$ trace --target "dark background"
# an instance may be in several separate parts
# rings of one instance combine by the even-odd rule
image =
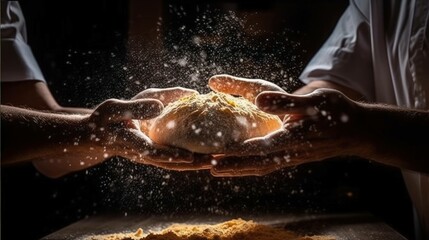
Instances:
[[[346,0],[228,1],[135,1],[66,1],[21,1],[21,7],[26,17],[29,43],[55,97],[61,105],[92,107],[108,98],[129,98],[149,87],[166,87],[179,85],[205,92],[207,79],[213,74],[224,73],[245,77],[270,80],[291,91],[300,86],[298,76],[312,56],[329,35],[348,3]],[[189,213],[234,215],[247,212],[307,212],[311,213],[369,211],[409,238],[413,238],[411,205],[399,170],[360,159],[333,159],[282,170],[263,177],[227,178],[212,178],[208,172],[174,172],[133,164],[124,159],[113,158],[91,169],[57,179],[49,179],[41,175],[30,165],[2,168],[2,239],[26,239],[37,239],[74,222],[94,214],[112,213],[127,214],[182,214]]]

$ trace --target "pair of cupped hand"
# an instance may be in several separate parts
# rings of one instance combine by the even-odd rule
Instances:
[[[209,87],[215,91],[241,96],[256,104],[263,111],[280,116],[283,120],[284,124],[283,128],[266,136],[250,139],[232,146],[222,156],[215,156],[192,153],[182,149],[157,145],[140,130],[140,121],[155,117],[161,113],[164,105],[197,91],[180,87],[161,89],[150,88],[135,96],[132,100],[126,101],[111,99],[100,104],[91,115],[82,118],[81,122],[82,126],[88,126],[80,135],[79,151],[69,152],[70,163],[75,165],[75,170],[83,169],[99,163],[112,156],[121,156],[136,162],[155,166],[171,170],[183,171],[188,170],[210,170],[213,176],[235,176],[264,175],[282,168],[319,160],[347,153],[348,146],[341,146],[349,144],[354,137],[352,124],[356,121],[355,102],[346,97],[338,91],[326,89],[319,89],[309,94],[303,95],[296,95],[287,93],[280,87],[270,82],[258,79],[247,79],[235,77],[228,75],[215,75],[209,79]],[[78,163],[72,163],[77,159],[85,159]]]

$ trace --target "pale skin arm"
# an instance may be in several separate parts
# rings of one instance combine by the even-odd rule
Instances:
[[[333,157],[353,155],[391,166],[429,173],[429,148],[429,112],[406,109],[378,104],[367,104],[350,99],[362,99],[361,95],[351,90],[337,84],[325,81],[315,81],[298,90],[293,94],[278,92],[251,93],[257,95],[256,103],[262,110],[279,115],[287,115],[283,129],[264,137],[252,139],[233,147],[227,153],[228,157],[221,159],[218,165],[212,169],[212,173],[217,176],[263,175],[281,168],[309,162],[318,161]],[[229,76],[213,77],[208,84],[215,90],[217,85],[225,81],[230,85],[239,80],[242,87],[238,91],[229,93],[244,96],[254,89],[254,82],[247,89],[245,81]],[[342,93],[347,93],[350,97],[346,96]],[[331,89],[342,90],[340,92]]]
[[[197,93],[193,90],[181,88],[168,88],[166,89],[147,89],[139,94],[130,101],[121,101],[114,99],[105,101],[96,108],[91,115],[73,114],[56,114],[2,105],[1,113],[3,129],[2,162],[5,165],[28,161],[33,161],[34,165],[44,174],[51,177],[58,177],[71,172],[87,168],[97,164],[110,157],[117,155],[128,158],[138,163],[148,164],[172,170],[193,170],[208,169],[211,161],[204,155],[194,159],[194,154],[183,150],[159,145],[153,142],[139,130],[141,121],[148,121],[149,115],[153,117],[159,114],[159,107],[182,96]],[[158,98],[163,101],[153,99]]]
[[[138,122],[130,119],[147,119],[159,115],[163,105],[156,99],[147,99],[128,101],[122,101],[114,99],[110,99],[99,105],[91,115],[76,115],[47,113],[2,105],[1,110],[2,138],[2,166],[23,162],[32,161],[38,170],[50,177],[59,177],[74,171],[81,170],[95,165],[112,156],[122,156],[140,163],[155,165],[159,163],[172,163],[176,164],[193,162],[191,153],[178,149],[157,146],[139,130]]]
[[[60,113],[81,114],[89,114],[94,110],[92,109],[71,107],[64,107],[58,104],[49,89],[46,83],[39,81],[22,81],[18,82],[1,82],[1,103],[4,105],[9,105],[13,106],[33,109]]]
[[[68,115],[47,113],[33,110],[4,105],[1,106],[2,142],[2,164],[13,164],[42,157],[66,152],[67,147],[74,144],[69,143],[69,140],[63,141],[68,138],[71,141],[87,130],[88,124],[82,125],[87,116],[83,115]]]

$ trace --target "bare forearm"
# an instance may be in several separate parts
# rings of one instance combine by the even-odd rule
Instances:
[[[50,112],[56,113],[60,113],[77,114],[91,114],[93,111],[93,109],[84,108],[70,107],[63,107],[61,106],[56,109]]]
[[[365,104],[359,103],[363,110],[363,125],[366,125],[367,134],[371,138],[367,140],[373,145],[368,155],[361,156],[385,164],[407,169],[429,173],[429,111],[421,111],[409,109],[404,109],[394,106],[390,106],[378,104]]]
[[[76,107],[64,107],[58,104],[56,100],[50,91],[46,83],[41,81],[30,80],[26,81],[5,83],[1,83],[1,100],[2,104],[30,109],[39,110],[47,112],[57,113],[80,114],[91,114],[93,110],[92,109]]]
[[[2,164],[7,164],[31,160],[45,156],[57,154],[61,152],[67,151],[66,146],[72,145],[73,139],[79,137],[75,134],[82,128],[81,121],[85,115],[66,115],[47,113],[2,105],[1,110],[2,138]]]
[[[329,88],[339,90],[351,99],[355,100],[360,109],[359,118],[362,122],[359,125],[360,133],[363,137],[355,143],[362,145],[361,151],[355,152],[354,155],[373,160],[380,163],[407,169],[429,173],[429,111],[423,111],[401,108],[393,106],[378,104],[370,104],[362,103],[363,98],[361,94],[351,89],[332,82],[320,80],[312,82],[295,91],[294,94],[307,94],[319,88]]]

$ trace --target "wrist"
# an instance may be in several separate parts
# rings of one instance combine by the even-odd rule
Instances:
[[[365,142],[366,142],[368,151],[362,157],[384,164],[402,168],[406,168],[419,171],[426,166],[427,152],[427,142],[421,139],[429,134],[428,132],[427,119],[423,116],[428,116],[427,113],[403,109],[393,106],[377,104],[366,104],[362,103],[362,124],[366,130],[362,131],[366,134]]]
[[[356,144],[356,148],[354,148],[353,155],[364,158],[369,159],[373,159],[376,154],[378,147],[377,148],[378,137],[376,132],[378,131],[377,126],[375,119],[374,113],[370,105],[363,103],[359,102],[355,102],[354,110],[356,114],[355,113],[355,118],[356,124],[354,124],[354,134],[352,139]]]
[[[61,115],[56,125],[49,126],[45,130],[48,140],[49,144],[55,149],[57,153],[62,152],[60,151],[66,152],[68,151],[67,147],[72,148],[76,148],[83,139],[87,138],[90,131],[87,122],[88,117],[83,115]],[[63,150],[59,149],[64,146]]]

